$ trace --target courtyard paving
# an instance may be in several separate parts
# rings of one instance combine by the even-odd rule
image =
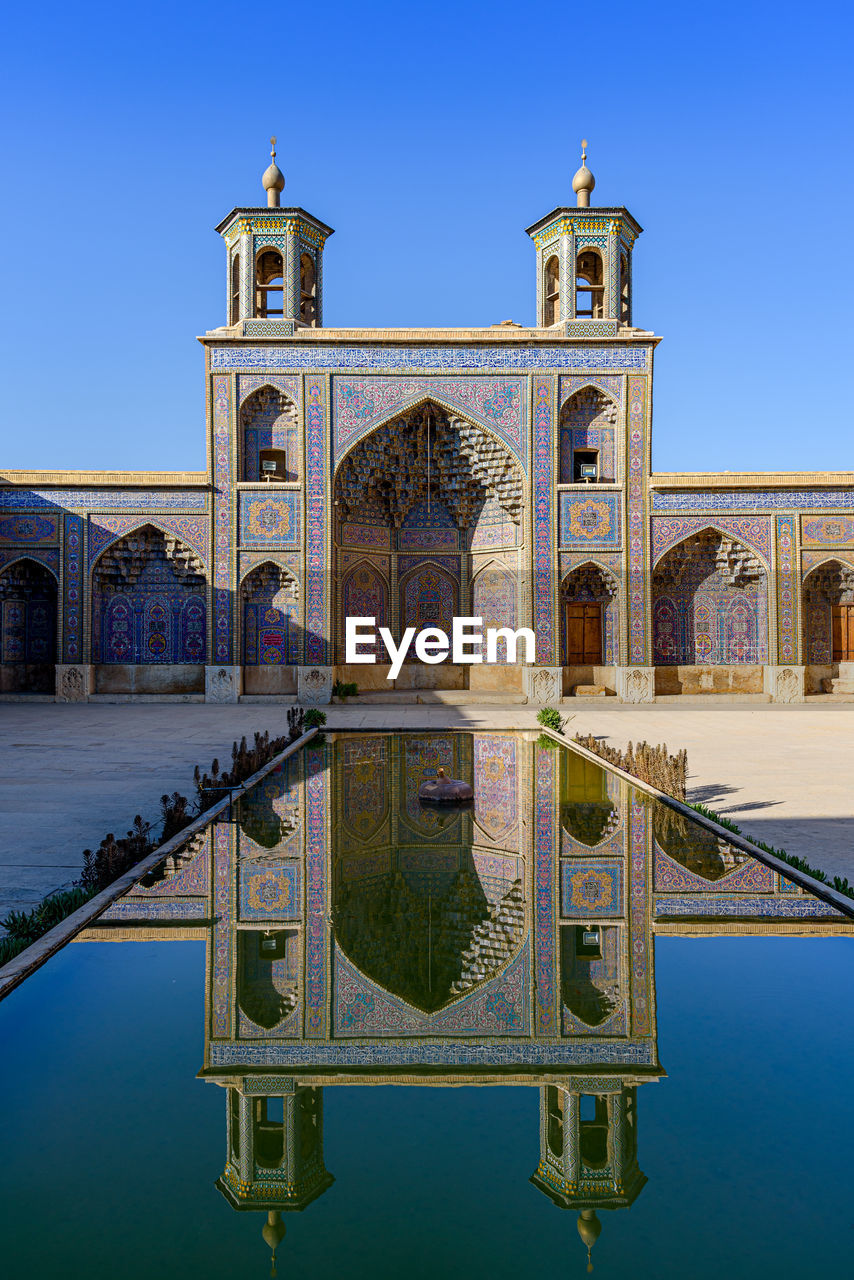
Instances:
[[[270,705],[130,704],[53,705],[5,703],[0,710],[0,919],[10,908],[29,909],[49,893],[72,882],[80,870],[82,849],[96,845],[107,831],[122,835],[136,814],[155,820],[161,794],[175,790],[191,796],[194,765],[208,766],[214,755],[227,762],[233,739],[259,731],[286,732],[286,708]],[[592,733],[622,747],[630,741],[666,742],[671,751],[688,748],[689,796],[736,820],[746,833],[805,856],[813,865],[854,879],[854,704],[795,705],[753,704],[627,706],[599,699],[562,706],[571,719],[566,732]],[[519,705],[358,705],[328,708],[329,727],[369,729],[536,728],[536,708]]]

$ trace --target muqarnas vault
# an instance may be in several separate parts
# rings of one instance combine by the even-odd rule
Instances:
[[[324,248],[332,228],[302,209],[281,207],[282,177],[275,156],[263,178],[267,205],[236,208],[217,226],[225,244],[227,324],[204,334],[208,465],[204,472],[98,473],[7,471],[0,482],[0,696],[45,695],[69,702],[96,698],[177,697],[232,702],[244,697],[328,701],[335,678],[414,699],[416,691],[549,702],[591,684],[635,702],[675,693],[738,693],[795,702],[812,692],[854,692],[854,494],[851,473],[652,474],[650,449],[653,357],[659,338],[634,324],[632,258],[641,227],[625,207],[591,207],[595,182],[584,158],[573,180],[577,206],[556,208],[527,229],[536,249],[537,325],[505,323],[477,329],[372,330],[323,327]],[[386,665],[348,667],[344,660],[344,618],[367,615],[399,637],[407,626],[449,629],[451,617],[469,615],[492,627],[532,627],[537,637],[535,665],[406,665],[389,685]]]

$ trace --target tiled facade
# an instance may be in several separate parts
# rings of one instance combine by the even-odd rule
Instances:
[[[649,700],[657,693],[727,691],[797,700],[841,676],[831,637],[833,602],[845,600],[854,553],[854,491],[851,474],[653,476],[650,469],[653,360],[658,337],[632,325],[631,261],[640,227],[625,209],[558,208],[529,230],[536,248],[538,327],[501,324],[478,330],[339,330],[322,327],[323,248],[331,229],[300,209],[236,209],[219,225],[226,244],[230,325],[206,333],[207,469],[197,473],[105,473],[7,472],[0,486],[0,696],[18,696],[35,688],[24,668],[39,666],[60,699],[156,696],[234,700],[242,696],[294,697],[300,689],[328,690],[335,676],[381,690],[468,689],[549,700],[593,682],[630,700]],[[370,605],[381,626],[444,625],[452,613],[483,615],[488,625],[529,626],[537,637],[536,671],[408,665],[392,687],[383,667],[343,668],[343,618]],[[402,482],[404,509],[384,509],[369,441],[388,431],[413,435],[428,474]],[[582,600],[603,610],[599,638],[577,653],[571,646],[574,583],[585,565],[596,566],[608,583],[607,598]],[[443,441],[478,500],[450,510],[428,467]],[[282,255],[281,314],[260,314],[253,263],[270,250]],[[49,573],[45,613],[28,618],[14,574],[23,559]],[[581,262],[597,253],[602,281],[598,314],[578,314]],[[166,549],[157,574],[133,568],[136,543],[161,535]],[[342,500],[343,477],[358,456],[369,501]],[[114,567],[110,599],[103,594],[105,556]],[[307,311],[305,269],[313,281]]]

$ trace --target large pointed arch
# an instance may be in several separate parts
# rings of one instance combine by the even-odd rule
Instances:
[[[838,663],[854,663],[854,557],[849,553],[832,552],[812,566],[804,576],[802,587],[803,647],[804,660],[809,666],[828,667],[826,677],[831,678],[838,673]]]
[[[91,627],[93,660],[96,664],[136,666],[205,664],[207,649],[207,582],[205,566],[196,552],[171,531],[164,531],[152,520],[123,533],[100,552],[91,569]]]
[[[767,561],[753,548],[730,532],[709,520],[669,545],[655,562],[652,581],[653,655],[656,666],[758,666],[768,661],[768,607],[769,575]]]
[[[0,692],[40,694],[53,692],[55,684],[55,665],[57,657],[58,580],[53,569],[36,558],[23,553],[0,568]]]

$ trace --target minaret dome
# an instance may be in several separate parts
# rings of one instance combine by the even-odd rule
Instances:
[[[276,208],[280,206],[280,194],[285,185],[285,178],[276,163],[276,136],[271,137],[271,163],[265,171],[262,178],[262,184],[267,193],[267,205],[271,208]]]
[[[585,138],[582,142],[582,165],[576,172],[572,180],[572,187],[577,197],[577,207],[587,209],[590,205],[590,196],[595,187],[595,177],[586,164],[587,155],[586,150],[588,144]]]

